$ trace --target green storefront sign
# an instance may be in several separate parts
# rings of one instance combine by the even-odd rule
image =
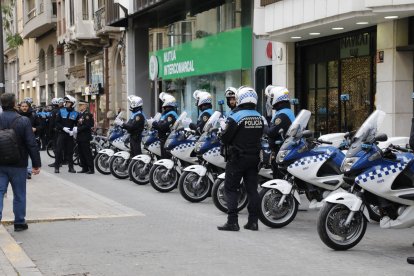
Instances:
[[[206,37],[155,52],[150,53],[150,57],[156,55],[158,63],[158,77],[166,80],[214,73],[235,70],[250,69],[252,65],[252,30],[249,26],[245,28],[239,28],[217,34],[217,35]],[[150,73],[154,74],[154,64],[153,60],[150,64]]]

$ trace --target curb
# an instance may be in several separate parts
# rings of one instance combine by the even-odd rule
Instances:
[[[21,247],[8,232],[3,225],[0,225],[0,248],[11,265],[15,271],[16,275],[41,276],[42,274],[35,264],[33,262],[27,255]]]

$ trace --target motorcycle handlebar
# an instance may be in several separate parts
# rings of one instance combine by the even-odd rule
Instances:
[[[413,150],[406,148],[401,147],[397,145],[392,145],[392,143],[389,147],[396,150],[404,152],[413,152]]]
[[[333,143],[329,141],[326,141],[320,140],[318,138],[317,142],[323,144],[327,144],[332,145]]]

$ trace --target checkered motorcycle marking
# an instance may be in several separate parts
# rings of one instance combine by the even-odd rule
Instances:
[[[188,143],[182,144],[174,148],[173,150],[181,150],[193,147],[195,147],[195,142],[190,142],[192,143]]]
[[[312,163],[314,163],[327,160],[329,157],[329,155],[325,154],[321,154],[319,155],[302,158],[296,161],[287,168],[289,168],[291,169],[299,166],[308,165]]]
[[[356,184],[364,183],[370,180],[375,180],[383,177],[384,176],[388,176],[388,175],[401,172],[406,167],[407,163],[397,163],[397,164],[384,167],[381,168],[374,171],[371,171],[367,173],[359,175],[355,180]]]
[[[207,156],[212,155],[216,155],[214,154],[220,153],[220,147],[216,147],[212,149],[211,149],[207,152],[204,154]]]

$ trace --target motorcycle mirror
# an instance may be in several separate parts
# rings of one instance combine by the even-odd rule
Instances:
[[[308,138],[312,137],[313,134],[312,131],[308,130],[304,130],[302,135],[304,138]]]
[[[375,141],[378,142],[384,142],[388,140],[388,138],[386,134],[384,133],[379,133],[381,134],[377,134],[375,137]]]

